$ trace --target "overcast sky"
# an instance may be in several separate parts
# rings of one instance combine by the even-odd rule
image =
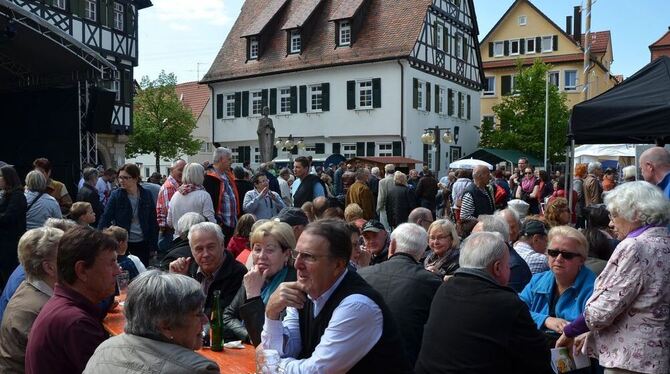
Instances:
[[[209,68],[241,9],[244,0],[153,0],[154,6],[140,11],[139,40],[139,65],[135,70],[135,78],[139,81],[144,74],[155,80],[161,70],[175,73],[180,83],[200,79]],[[592,31],[611,30],[614,58],[612,73],[630,76],[650,61],[649,46],[664,34],[670,25],[670,0],[595,0],[592,6]],[[480,39],[484,37],[512,3],[514,0],[475,0],[475,4],[480,32]],[[577,1],[557,0],[536,0],[532,2],[558,25],[564,28],[566,15],[572,15],[574,5],[584,5]]]

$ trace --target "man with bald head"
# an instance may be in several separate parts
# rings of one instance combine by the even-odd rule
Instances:
[[[466,188],[462,195],[462,199],[460,215],[461,220],[475,219],[480,215],[485,214],[489,215],[494,213],[495,208],[494,193],[489,185],[491,175],[489,169],[485,166],[475,166],[473,173],[473,184]]]
[[[429,209],[422,207],[417,207],[411,211],[408,217],[408,222],[416,224],[422,227],[427,231],[434,220],[433,220],[431,211]]]
[[[662,147],[653,147],[642,153],[640,157],[640,167],[642,175],[645,181],[656,185],[663,190],[664,196],[670,200],[670,152],[666,149]]]
[[[171,247],[174,231],[167,223],[167,217],[169,202],[182,183],[182,179],[183,171],[186,165],[186,161],[178,158],[172,165],[169,176],[160,188],[156,204],[156,211],[157,221],[159,228],[159,242],[158,244],[159,258],[166,253],[169,248]]]

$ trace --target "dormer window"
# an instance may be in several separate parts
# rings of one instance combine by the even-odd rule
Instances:
[[[338,45],[341,46],[347,46],[351,45],[351,26],[350,21],[346,20],[342,21],[340,21],[339,28],[339,35],[338,39],[339,41]]]
[[[291,30],[290,33],[290,46],[289,50],[292,54],[301,52],[301,35],[299,30]]]
[[[249,60],[254,60],[258,59],[259,51],[259,43],[257,38],[256,37],[252,37],[251,39],[250,37],[248,41],[249,45],[249,57],[248,55]]]

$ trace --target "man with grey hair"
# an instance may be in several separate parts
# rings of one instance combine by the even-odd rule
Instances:
[[[96,187],[98,176],[98,171],[94,168],[86,168],[83,173],[82,177],[84,182],[77,195],[76,201],[81,202],[86,202],[90,203],[95,214],[96,219],[92,227],[97,227],[99,221],[102,216],[104,208],[101,202],[99,193]]]
[[[670,152],[666,149],[662,147],[652,147],[642,153],[639,160],[641,172],[645,181],[656,185],[663,190],[664,196],[668,199],[670,199]]]
[[[224,308],[229,305],[240,287],[244,276],[247,270],[245,266],[235,260],[231,254],[225,250],[224,239],[220,226],[211,222],[204,222],[193,225],[189,230],[188,237],[192,257],[181,257],[169,263],[169,272],[187,275],[197,280],[201,284],[203,291],[207,296],[205,307],[206,312],[211,311],[214,290],[220,290],[221,307]]]
[[[551,373],[550,354],[542,334],[536,327],[525,304],[518,297],[516,292],[506,286],[510,278],[510,253],[501,234],[492,232],[474,233],[463,242],[459,259],[460,267],[449,281],[442,284],[435,295],[424,331],[421,348],[415,369],[416,373],[460,372],[467,373]],[[486,352],[486,358],[482,358],[482,352]]]
[[[432,223],[434,222],[431,211],[429,209],[422,207],[417,207],[411,211],[408,217],[408,222],[416,224],[422,227],[427,231]]]
[[[169,208],[169,202],[182,184],[183,171],[186,165],[185,160],[179,159],[172,164],[169,176],[160,188],[158,194],[156,201],[156,215],[159,228],[159,240],[158,244],[159,258],[163,256],[167,251],[171,244],[174,231],[167,223],[167,216]]]
[[[509,244],[510,232],[508,224],[503,218],[489,215],[483,215],[478,218],[478,222],[472,230],[473,233],[482,232],[490,232],[499,233],[505,242],[509,253],[510,276],[507,286],[511,288],[517,292],[521,292],[526,285],[530,281],[532,274],[528,265],[520,255]]]
[[[382,295],[398,325],[408,359],[414,366],[421,343],[423,328],[428,318],[431,303],[434,295],[441,283],[440,277],[434,273],[427,271],[419,261],[423,254],[428,243],[428,236],[425,230],[418,225],[411,223],[403,223],[392,232],[388,252],[389,259],[375,266],[366,267],[359,270],[359,275],[378,292]]]
[[[235,182],[236,179],[231,169],[232,161],[232,151],[224,147],[219,147],[214,151],[212,167],[206,173],[203,185],[205,189],[211,196],[217,222],[220,226],[224,235],[225,247],[232,236],[235,228],[240,211],[239,203],[240,199],[237,186]]]
[[[603,200],[602,199],[603,188],[600,179],[603,173],[601,162],[590,162],[587,167],[587,175],[583,183],[585,206],[587,206],[598,204],[602,204]]]
[[[181,216],[176,224],[179,228],[178,237],[172,241],[172,245],[170,246],[166,255],[162,258],[160,258],[160,268],[164,271],[169,271],[169,264],[176,259],[183,257],[193,257],[192,254],[188,239],[188,233],[191,227],[197,224],[208,221],[201,213],[190,212]]]
[[[379,181],[378,192],[376,210],[379,216],[381,222],[385,227],[388,231],[390,228],[388,222],[385,203],[387,194],[390,188],[395,184],[394,180],[395,166],[394,164],[386,164],[384,168],[385,170],[385,175],[383,179]]]

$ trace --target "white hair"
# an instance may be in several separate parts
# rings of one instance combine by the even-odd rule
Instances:
[[[377,177],[380,176],[380,171],[379,167],[373,167],[371,170],[371,174],[377,176]]]
[[[223,245],[225,238],[223,233],[221,229],[217,224],[210,222],[203,222],[194,225],[189,229],[188,234],[189,246],[193,247],[192,237],[195,232],[201,232],[212,233],[216,235],[220,244]]]
[[[480,232],[472,234],[464,241],[460,251],[459,260],[459,264],[461,268],[480,269],[484,269],[503,258],[508,249],[501,234],[497,232]]]
[[[197,163],[188,163],[184,169],[183,174],[183,183],[187,184],[202,185],[204,181],[204,168],[201,164]]]
[[[225,156],[231,156],[232,158],[232,151],[228,148],[223,147],[219,147],[215,149],[213,156],[213,163],[217,163],[218,162]]]
[[[622,169],[622,173],[624,180],[626,179],[633,178],[637,178],[637,167],[634,165],[629,165],[631,166],[627,166]]]
[[[599,162],[590,162],[587,167],[587,171],[588,173],[592,173],[596,171],[594,170],[601,169],[602,169],[602,164]]]
[[[191,227],[195,225],[206,221],[206,218],[202,214],[194,212],[188,212],[180,217],[175,228],[176,234],[182,237],[190,231]]]
[[[407,185],[407,177],[404,173],[400,171],[396,171],[393,175],[393,177],[394,183],[398,184]]]
[[[605,194],[604,201],[609,212],[613,215],[619,216],[630,222],[637,222],[649,225],[666,225],[670,220],[670,201],[665,197],[660,189],[656,186],[644,181],[636,181],[622,184]]]
[[[519,214],[514,210],[510,208],[508,208],[501,210],[497,211],[494,213],[494,217],[500,217],[506,220],[506,216],[509,215],[516,221],[519,228],[521,228],[522,224]]]
[[[396,246],[396,251],[409,254],[417,260],[420,258],[425,251],[428,245],[428,234],[424,228],[414,223],[403,223],[395,228],[391,234],[390,238],[391,242],[395,240]]]
[[[482,226],[482,231],[487,232],[492,232],[499,233],[504,238],[505,242],[509,241],[510,234],[509,226],[504,218],[499,216],[483,215],[478,216],[478,221]]]

